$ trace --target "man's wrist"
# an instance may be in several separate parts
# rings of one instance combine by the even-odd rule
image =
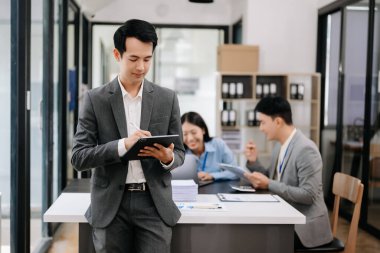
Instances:
[[[165,168],[169,168],[173,165],[174,161],[174,153],[172,153],[172,159],[169,163],[165,163],[162,161],[160,161],[161,165]]]
[[[255,164],[257,159],[253,161],[248,159],[247,162],[248,165],[254,165]]]
[[[125,137],[124,139],[120,139],[118,142],[118,153],[119,157],[122,157],[127,152],[127,148],[125,146]]]

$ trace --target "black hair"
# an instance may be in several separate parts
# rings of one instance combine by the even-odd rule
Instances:
[[[204,130],[204,136],[203,134],[204,142],[207,142],[211,140],[212,139],[209,134],[207,126],[201,115],[195,112],[194,112],[191,111],[186,113],[181,116],[181,124],[183,124],[186,122],[197,126]]]
[[[283,119],[287,125],[291,125],[293,124],[292,117],[291,107],[288,101],[285,99],[281,97],[263,97],[258,103],[255,108],[256,111],[264,114],[269,116],[273,119],[277,117],[279,117]]]
[[[119,52],[121,56],[126,50],[125,42],[128,37],[133,37],[143,42],[153,42],[153,50],[154,52],[158,40],[156,32],[154,26],[148,22],[143,20],[134,19],[130,19],[117,29],[113,38],[115,47]]]

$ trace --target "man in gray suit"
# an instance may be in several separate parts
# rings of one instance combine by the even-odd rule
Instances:
[[[86,93],[81,108],[73,149],[72,164],[79,171],[93,169],[91,184],[91,205],[85,215],[93,229],[93,240],[96,251],[114,253],[141,252],[170,252],[172,228],[180,218],[180,213],[172,199],[171,180],[170,170],[181,165],[184,159],[184,147],[181,139],[167,147],[157,144],[153,147],[147,147],[140,151],[140,155],[148,159],[130,161],[125,164],[121,158],[134,143],[141,137],[172,134],[182,135],[179,105],[175,92],[156,85],[144,79],[150,67],[157,40],[155,29],[150,23],[140,20],[128,20],[114,34],[114,57],[118,62],[120,69],[118,76],[109,83]]]
[[[267,189],[271,192],[281,197],[306,216],[306,224],[302,225],[295,225],[295,246],[297,249],[299,243],[306,247],[314,247],[329,243],[333,239],[330,226],[329,218],[323,195],[322,182],[322,170],[323,166],[320,154],[315,144],[301,133],[301,131],[295,128],[292,122],[292,114],[290,104],[284,98],[278,97],[267,97],[260,100],[255,109],[258,113],[258,119],[260,122],[260,130],[266,135],[268,140],[272,140],[278,142],[273,149],[270,166],[267,170],[260,164],[257,158],[257,151],[256,146],[252,141],[247,144],[245,149],[245,153],[247,160],[247,168],[252,172],[244,174],[246,177],[256,189]]]

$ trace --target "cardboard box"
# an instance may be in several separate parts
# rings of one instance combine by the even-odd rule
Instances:
[[[259,56],[259,46],[247,45],[223,44],[218,47],[218,65],[217,67],[220,72],[226,71],[251,72],[258,72]]]

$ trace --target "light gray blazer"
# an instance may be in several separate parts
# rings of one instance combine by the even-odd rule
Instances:
[[[312,141],[303,135],[301,131],[297,130],[290,143],[283,165],[283,171],[280,178],[280,181],[272,180],[276,171],[277,160],[280,150],[280,144],[278,143],[273,150],[270,167],[266,169],[261,166],[259,162],[252,164],[247,164],[247,168],[252,171],[259,171],[266,175],[271,179],[269,183],[269,191],[280,196],[299,211],[306,216],[306,224],[301,225],[295,224],[295,230],[303,245],[307,247],[313,247],[322,245],[328,243],[333,239],[329,219],[328,212],[324,201],[322,185],[322,173],[323,163],[318,149]]]
[[[121,90],[117,78],[107,84],[89,91],[85,94],[83,103],[80,109],[77,131],[74,137],[74,141],[71,161],[75,169],[82,171],[94,168],[91,180],[91,204],[86,213],[87,220],[93,227],[102,228],[110,224],[117,212],[123,195],[128,169],[128,164],[123,164],[118,154],[118,140],[128,136],[126,119]],[[184,147],[182,141],[182,131],[179,106],[177,97],[174,91],[156,85],[144,80],[140,129],[150,131],[152,135],[180,134],[180,141],[174,143],[174,163],[170,169],[164,169],[157,159],[145,159],[140,161],[153,200],[160,216],[167,225],[174,226],[180,217],[180,213],[172,199],[171,178],[170,170],[181,165],[184,159]]]

